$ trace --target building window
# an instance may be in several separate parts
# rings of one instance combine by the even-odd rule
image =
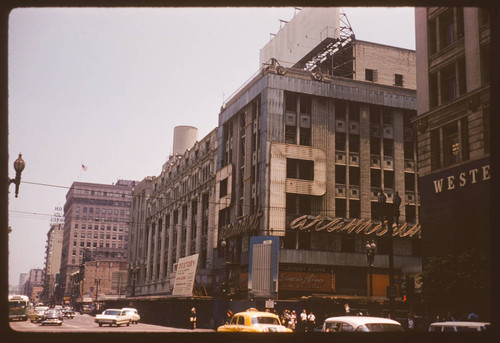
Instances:
[[[414,205],[405,205],[406,221],[406,222],[411,223],[415,223],[416,221],[416,206]]]
[[[359,153],[360,151],[360,135],[354,134],[349,134],[349,151],[351,152],[355,152]]]
[[[228,189],[228,179],[226,178],[220,181],[220,193],[219,197],[221,198],[227,195]]]
[[[372,169],[374,168],[370,169],[370,179],[371,187],[374,188],[381,188],[381,173],[380,169]]]
[[[401,86],[402,88],[403,84],[403,75],[401,74],[396,74],[398,73],[394,74],[394,85],[397,86]]]
[[[344,199],[335,198],[335,209],[336,217],[346,217],[346,200]]]
[[[312,97],[308,95],[293,93],[289,92],[285,92],[285,138],[285,143],[292,144],[297,144],[310,146],[312,144],[311,127]]]
[[[361,218],[360,207],[360,201],[358,200],[349,200],[349,217],[352,218]]]
[[[413,141],[406,141],[405,140],[403,150],[404,148],[404,158],[407,159],[413,159],[414,157],[414,145]]]
[[[441,94],[441,103],[444,104],[455,99],[457,96],[457,83],[454,64],[446,67],[441,70],[441,88],[440,86]]]
[[[365,80],[375,82],[379,81],[378,80],[378,71],[373,69],[365,69]]]
[[[435,72],[429,74],[429,105],[431,109],[436,108],[438,105],[438,77],[437,72]]]
[[[346,134],[344,133],[336,132],[335,135],[335,150],[341,151],[345,151],[346,149]]]
[[[393,139],[388,139],[384,138],[383,141],[384,156],[393,157],[394,155],[394,143]]]
[[[380,155],[380,149],[381,151],[380,143],[381,139],[376,137],[372,137],[371,139],[370,137],[370,151],[371,155]]]
[[[286,193],[286,212],[288,215],[307,214],[311,214],[311,210],[312,196],[296,194]]]
[[[349,183],[350,185],[359,186],[360,184],[360,168],[358,167],[349,167]]]
[[[439,16],[438,21],[439,19],[439,48],[442,49],[453,44],[456,40],[455,35],[455,25],[453,13],[453,9],[451,8]]]
[[[287,158],[287,178],[307,180],[314,180],[314,161],[307,160],[291,159]]]
[[[384,187],[387,189],[394,189],[394,171],[384,170]]]
[[[405,189],[407,191],[415,191],[415,177],[414,173],[406,173],[406,172],[404,173]]]
[[[346,166],[339,165],[335,165],[335,183],[338,184],[346,184]]]

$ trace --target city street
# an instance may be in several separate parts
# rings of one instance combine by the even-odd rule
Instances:
[[[62,326],[54,325],[42,325],[39,323],[32,323],[29,321],[14,321],[10,322],[10,325],[13,330],[21,332],[104,332],[185,332],[213,332],[213,330],[207,329],[199,329],[193,330],[146,324],[142,323],[134,324],[130,324],[130,326],[123,325],[119,327],[115,326],[111,327],[107,325],[100,327],[94,322],[94,317],[87,314],[80,315],[78,312],[73,319],[64,319]]]

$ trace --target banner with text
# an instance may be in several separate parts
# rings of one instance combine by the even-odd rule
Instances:
[[[172,295],[181,297],[193,295],[193,288],[196,275],[197,266],[199,254],[195,254],[182,258],[180,258],[178,263],[177,268]]]

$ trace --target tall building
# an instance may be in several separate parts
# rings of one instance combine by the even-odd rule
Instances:
[[[489,274],[490,248],[490,71],[491,25],[487,9],[468,7],[431,7],[415,9],[416,26],[417,76],[417,90],[418,114],[414,121],[418,130],[418,166],[420,190],[422,201],[421,217],[424,242],[425,265],[432,257],[452,256],[456,262],[458,255],[466,253],[485,258],[484,268]],[[485,289],[473,291],[469,289],[464,296],[452,302],[473,308],[485,315],[489,311],[490,295]],[[484,282],[478,274],[471,282],[477,284]],[[473,267],[466,272],[471,275],[481,269]],[[461,311],[471,310],[462,307]]]
[[[213,250],[216,237],[213,221],[215,197],[214,187],[217,152],[217,128],[198,141],[196,139],[195,128],[182,126],[175,128],[174,139],[174,155],[168,157],[160,175],[146,178],[135,187],[133,194],[133,219],[129,260],[128,295],[133,296],[172,293],[177,263],[180,258],[199,253],[198,271],[203,283],[209,284],[214,263]]]
[[[63,239],[63,224],[52,224],[47,234],[47,239],[45,257],[44,286],[43,298],[45,303],[54,302],[53,296],[54,298],[55,288],[59,280],[60,270]]]
[[[217,249],[220,260],[216,278],[235,296],[294,298],[323,295],[370,295],[369,270],[366,260],[366,241],[373,240],[377,246],[373,272],[373,295],[385,298],[390,274],[389,254],[393,251],[396,279],[412,277],[421,269],[421,248],[415,140],[416,136],[410,120],[416,115],[415,51],[355,40],[352,33],[336,49],[327,42],[320,43],[308,57],[313,61],[316,55],[326,56],[326,60],[308,70],[303,67],[311,64],[301,62],[290,68],[283,67],[279,60],[274,60],[232,98],[227,101],[219,115],[215,224],[218,229]],[[279,253],[273,282],[264,289],[255,287],[256,266],[254,236],[267,236]],[[399,226],[395,227],[392,247],[386,222],[381,222],[377,195],[382,191],[386,194],[388,203],[393,203],[395,191],[402,197]],[[351,71],[342,77],[336,75],[336,67],[328,69],[329,59],[340,65],[351,65]]]
[[[306,296],[366,296],[371,293],[368,274],[372,274],[373,296],[385,298],[391,270],[400,281],[421,271],[421,244],[418,188],[416,170],[416,134],[411,123],[416,114],[416,98],[415,51],[356,40],[350,29],[334,22],[340,34],[325,35],[310,52],[298,51],[291,66],[283,62],[279,45],[266,50],[277,54],[264,59],[262,71],[246,83],[221,108],[218,127],[185,153],[170,157],[159,176],[145,178],[134,191],[132,244],[129,265],[130,295],[171,294],[179,258],[199,253],[197,284],[203,283],[210,295],[230,295],[235,299],[263,298],[296,299]],[[396,192],[401,196],[400,216],[392,240],[388,236],[388,223],[381,220],[377,195],[382,191],[387,195],[387,202],[392,203]],[[326,32],[331,16],[319,16],[327,21],[316,20],[319,13],[309,9],[298,14],[277,35],[301,31],[308,22],[314,22],[318,32]],[[367,265],[367,239],[377,244],[373,270]],[[314,32],[306,32],[307,37],[314,37]]]
[[[28,273],[20,273],[19,281],[18,286],[17,294],[27,295],[25,292],[25,288],[24,286],[26,282],[28,279]]]
[[[128,257],[130,223],[131,219],[132,191],[137,181],[118,180],[116,184],[111,185],[91,183],[74,182],[66,195],[66,202],[64,206],[65,219],[61,263],[61,278],[60,282],[64,287],[64,295],[69,297],[70,291],[69,283],[71,274],[79,269],[80,264],[93,260],[104,260],[120,262],[126,262]]]

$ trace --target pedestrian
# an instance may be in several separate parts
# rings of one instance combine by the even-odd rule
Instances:
[[[190,313],[190,321],[191,329],[196,329],[196,323],[197,319],[196,312],[196,308],[194,307],[192,307]]]
[[[468,314],[467,319],[469,321],[478,321],[479,319],[478,315],[476,314],[472,311]]]
[[[229,324],[232,318],[233,314],[231,310],[229,308],[226,313],[225,322],[224,320],[225,324]]]
[[[409,313],[408,316],[408,330],[413,331],[415,327],[414,321],[414,317],[412,313]]]
[[[290,316],[290,324],[291,322],[290,330],[291,328],[294,332],[296,330],[297,320],[297,316],[295,310],[292,310],[292,312]]]
[[[305,309],[303,309],[302,313],[300,315],[300,324],[299,331],[302,332],[306,332],[307,320],[307,313]]]
[[[307,323],[306,332],[313,332],[314,327],[316,322],[316,318],[312,311],[311,311],[307,317]]]
[[[400,207],[401,203],[401,198],[399,195],[398,191],[396,191],[393,199],[394,209],[394,213],[396,225],[399,226]]]

